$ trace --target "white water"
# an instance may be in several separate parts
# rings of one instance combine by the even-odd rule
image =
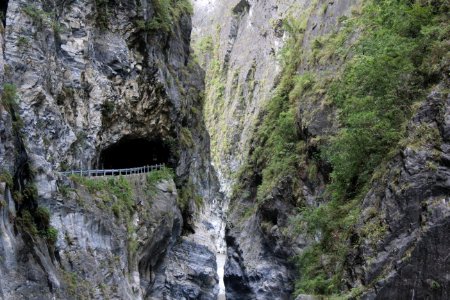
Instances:
[[[228,201],[231,190],[231,183],[224,179],[220,171],[221,170],[216,169],[220,186],[220,190],[224,196],[224,198],[219,208],[221,217],[220,220],[219,232],[217,241],[216,246],[218,250],[216,258],[217,266],[217,272],[219,279],[219,293],[218,300],[225,300],[226,298],[224,279],[224,270],[226,262],[227,255],[226,240],[225,242],[226,212],[228,211],[229,201]]]
[[[225,228],[225,223],[223,219],[222,206],[222,201],[213,198],[210,203],[206,203],[198,217],[195,228],[195,233],[188,236],[186,238],[200,245],[206,246],[211,251],[216,254],[217,272],[219,282],[218,299],[222,300],[226,299],[225,293],[224,276],[224,268],[226,260]]]
[[[225,300],[226,298],[224,280],[224,268],[226,260],[226,254],[217,253],[216,259],[217,263],[217,271],[219,278],[219,291],[218,300]]]
[[[227,256],[226,253],[225,230],[224,209],[223,202],[222,205],[215,209],[220,209],[220,217],[221,215],[219,226],[217,226],[218,232],[216,240],[216,254],[217,272],[219,279],[219,291],[218,300],[225,300],[226,298],[224,279],[224,270]]]

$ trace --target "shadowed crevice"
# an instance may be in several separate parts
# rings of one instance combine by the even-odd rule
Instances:
[[[3,26],[6,26],[6,17],[8,4],[9,0],[2,0],[0,3],[0,15],[1,21],[3,24]]]

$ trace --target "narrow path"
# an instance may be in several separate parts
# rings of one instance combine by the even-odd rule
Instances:
[[[165,164],[158,164],[156,165],[139,167],[135,168],[115,169],[105,169],[83,170],[78,170],[64,171],[59,173],[66,176],[73,175],[77,175],[90,177],[105,176],[116,176],[125,175],[142,174],[147,173],[165,168]]]

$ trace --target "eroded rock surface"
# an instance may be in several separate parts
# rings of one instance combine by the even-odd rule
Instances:
[[[1,107],[0,135],[0,160],[2,169],[11,174],[14,186],[3,186],[1,252],[6,259],[1,262],[1,295],[9,299],[74,298],[80,296],[99,299],[109,298],[128,299],[150,298],[160,289],[159,280],[174,287],[173,293],[156,294],[157,299],[191,298],[203,294],[207,298],[214,298],[218,288],[216,271],[214,238],[217,230],[213,227],[205,241],[191,241],[178,248],[181,234],[189,236],[202,221],[201,208],[220,202],[215,175],[209,161],[209,139],[202,118],[203,71],[190,59],[191,20],[188,11],[181,9],[169,24],[170,30],[148,30],[143,25],[159,13],[151,1],[42,1],[10,0],[6,13],[6,26],[1,28],[1,83],[8,83],[17,90],[17,114],[21,121],[14,124],[10,111]],[[99,160],[101,151],[123,139],[145,139],[163,144],[161,148],[167,150],[167,165],[176,170],[176,185],[170,181],[159,185],[156,195],[144,194],[145,177],[134,180],[132,219],[117,218],[113,205],[117,199],[91,193],[58,175],[58,171],[101,167]],[[49,246],[41,235],[31,235],[14,221],[23,219],[24,211],[34,212],[38,206],[49,208],[52,226],[59,231],[56,246]],[[18,203],[18,196],[32,180],[38,194],[25,199],[25,203]],[[166,270],[171,268],[175,274],[179,265],[190,275],[181,279]],[[184,204],[180,205],[180,195],[184,189],[190,190],[183,199]],[[123,154],[133,156],[133,148]],[[170,264],[176,259],[176,267]],[[195,203],[194,198],[204,201]],[[24,165],[28,168],[24,176]]]
[[[408,128],[408,144],[389,165],[386,175],[368,193],[363,203],[363,213],[359,229],[359,233],[363,241],[351,256],[352,273],[350,275],[352,279],[362,284],[372,286],[372,290],[364,296],[368,299],[405,298],[418,298],[447,299],[450,283],[448,276],[441,276],[450,273],[450,266],[448,262],[450,211],[448,195],[449,191],[449,166],[447,162],[449,155],[449,117],[450,99],[447,93],[442,91],[447,82],[431,93],[411,122]]]

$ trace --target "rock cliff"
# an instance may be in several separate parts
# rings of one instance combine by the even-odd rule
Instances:
[[[449,150],[449,1],[269,0],[79,0],[8,0],[0,4],[0,95],[0,296],[6,299],[305,299],[333,297],[372,299],[449,299],[449,260]],[[145,174],[88,177],[63,175],[62,171],[136,167],[162,163],[166,166]]]
[[[216,249],[215,237],[220,229],[220,216],[212,213],[211,206],[220,202],[216,178],[209,161],[209,140],[202,117],[203,72],[190,57],[191,8],[187,1],[169,5],[163,1],[20,1],[8,2],[2,9],[1,47],[2,53],[0,60],[2,91],[1,121],[2,217],[1,249],[2,257],[1,295],[6,299],[78,298],[157,299],[212,299],[218,292],[215,255]],[[102,168],[116,160],[138,163],[141,151],[148,151],[145,164],[162,163],[176,171],[174,175],[151,182],[143,175],[108,180],[75,178],[68,180],[59,171]],[[197,229],[207,236],[201,240],[190,237]]]
[[[399,84],[395,97],[398,106],[405,99],[415,99],[415,106],[406,106],[408,111],[402,122],[411,124],[394,130],[405,135],[384,154],[385,160],[378,159],[378,168],[368,166],[346,184],[346,202],[338,200],[336,184],[344,174],[336,166],[336,155],[348,155],[338,167],[342,169],[354,159],[344,146],[333,148],[347,127],[364,118],[357,129],[361,135],[382,136],[379,131],[364,131],[372,113],[356,115],[360,107],[355,103],[346,111],[336,87],[343,89],[345,85],[337,83],[343,77],[349,82],[359,76],[371,79],[378,70],[357,74],[352,67],[371,55],[377,57],[376,64],[387,70],[393,65],[382,59],[383,48],[373,46],[371,33],[376,30],[378,37],[383,35],[379,24],[368,15],[372,4],[359,1],[195,1],[193,44],[200,63],[206,70],[206,92],[205,119],[211,138],[212,159],[227,199],[227,262],[225,268],[225,281],[228,299],[289,299],[294,294],[302,294],[299,299],[311,297],[305,294],[340,294],[345,297],[386,298],[445,298],[448,288],[446,255],[448,232],[448,202],[446,198],[445,176],[445,115],[448,86],[448,43],[448,39],[438,34],[430,39],[446,44],[436,52],[415,52],[420,59],[412,63],[418,66],[426,60],[422,75],[412,74],[399,62],[390,73],[391,79],[416,80],[409,91]],[[419,38],[428,39],[427,35],[401,31],[401,26],[425,26],[413,18],[400,12],[393,27],[386,25],[390,17],[386,12],[400,9],[392,3],[383,0],[371,14],[384,19],[381,27],[413,42]],[[428,6],[422,4],[405,4],[399,11],[408,12],[413,7],[431,11],[425,24],[430,28],[436,24],[448,33],[448,19],[441,14],[448,12],[448,6],[440,0]],[[376,148],[364,149],[372,141],[361,138],[362,147],[358,149],[356,139],[346,143],[353,151],[364,153],[366,162],[376,156]],[[405,46],[397,56],[395,46],[387,38],[379,44],[386,46],[392,57],[400,57],[411,50]],[[360,83],[366,88],[361,95],[372,97],[376,88]],[[430,142],[419,142],[419,136],[430,136]],[[371,85],[385,88],[381,79]],[[374,175],[370,181],[362,179],[368,173]],[[389,108],[389,96],[385,96],[385,108]],[[381,128],[384,120],[378,119],[375,124]],[[429,273],[430,268],[436,269],[436,274]],[[330,154],[330,147],[339,154]],[[351,96],[357,97],[356,87]],[[369,52],[376,47],[376,55]]]

